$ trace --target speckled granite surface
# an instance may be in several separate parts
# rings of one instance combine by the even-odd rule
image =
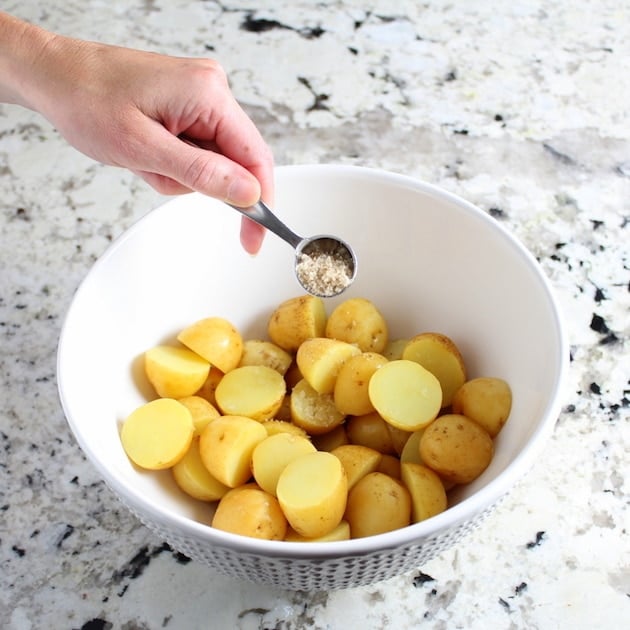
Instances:
[[[625,0],[490,3],[484,0],[420,2],[303,1],[91,0],[55,3],[3,0],[5,10],[66,34],[182,55],[213,55],[228,69],[235,92],[272,145],[278,163],[340,162],[380,167],[424,179],[459,194],[498,218],[532,250],[551,279],[566,315],[572,358],[566,403],[544,457],[473,535],[417,570],[378,585],[328,594],[288,593],[227,580],[171,550],[123,510],[82,455],[68,429],[57,399],[55,376],[56,345],[62,319],[77,284],[110,240],[162,199],[129,173],[95,164],[66,145],[43,119],[17,107],[0,108],[0,627],[15,630],[35,628],[201,628],[501,628],[554,629],[627,628],[630,618],[630,419],[629,300],[630,129],[630,11]]]

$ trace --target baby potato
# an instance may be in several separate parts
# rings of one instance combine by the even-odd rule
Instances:
[[[487,468],[493,458],[494,448],[492,439],[486,430],[478,424],[465,416],[457,414],[446,414],[438,418],[424,430],[420,443],[420,453],[423,463],[432,469],[442,478],[457,484],[469,483],[475,479]]]
[[[338,447],[331,451],[341,462],[346,473],[348,485],[349,490],[362,478],[367,474],[376,471],[382,458],[381,454],[375,450],[361,445],[347,444]]]
[[[406,487],[399,481],[379,472],[371,472],[364,477],[349,491],[345,516],[350,526],[352,539],[380,534],[404,527],[410,524],[411,514],[411,499],[410,494]]]
[[[214,366],[211,366],[207,377],[201,388],[197,391],[195,395],[203,398],[216,407],[216,398],[215,394],[218,384],[225,374]]]
[[[408,360],[396,360],[387,363],[374,373],[370,380],[368,389],[370,398],[377,412],[389,423],[395,427],[407,431],[415,431],[424,427],[432,421],[438,415],[442,402],[442,394],[439,381],[432,373],[416,362]]]
[[[335,406],[332,394],[321,394],[317,392],[304,379],[296,385],[291,393],[291,412],[293,423],[304,430],[310,435],[314,436],[324,434],[338,427],[345,420],[345,415],[339,412]]]
[[[199,447],[199,438],[195,437],[184,457],[177,462],[171,469],[175,481],[180,489],[189,495],[196,499],[204,501],[217,501],[230,489],[213,477],[208,471],[201,458]]]
[[[389,360],[398,360],[403,358],[403,351],[409,340],[410,339],[405,338],[401,339],[396,339],[388,341],[387,345],[384,350],[382,354]]]
[[[270,436],[282,433],[287,433],[308,438],[309,436],[305,430],[289,421],[276,419],[269,420],[265,420],[261,422],[262,426],[266,429],[268,435]]]
[[[388,428],[390,425],[376,412],[366,414],[352,417],[345,422],[346,432],[350,443],[365,446],[374,449],[383,454],[391,454],[395,453],[394,445],[391,434]]]
[[[369,381],[373,373],[385,364],[387,360],[384,356],[373,352],[364,352],[355,356],[351,356],[340,366],[335,381],[333,393],[335,404],[340,411],[345,414],[358,416],[374,412],[374,407],[369,398],[368,387]]]
[[[202,433],[199,440],[200,456],[205,466],[212,475],[223,484],[231,488],[244,484],[252,477],[251,464],[252,454],[256,446],[267,437],[267,431],[260,423],[248,417],[227,415],[220,417],[208,424]]]
[[[339,304],[331,313],[326,323],[325,336],[329,338],[341,340],[358,346],[362,352],[371,352],[382,353],[388,343],[388,328],[384,317],[372,302],[364,298],[351,298]]]
[[[383,473],[395,479],[401,479],[401,463],[398,457],[392,455],[384,454],[381,456],[381,460],[378,467],[375,471]]]
[[[281,374],[269,367],[263,366],[244,366],[236,368],[225,374],[217,386],[215,393],[217,405],[223,414],[245,416],[259,421],[271,419],[279,409],[286,392],[286,385]]]
[[[267,326],[267,331],[271,341],[289,353],[295,352],[305,339],[324,336],[326,320],[326,312],[324,303],[321,298],[311,295],[303,295],[283,301],[272,313]]]
[[[296,362],[303,377],[315,391],[321,394],[333,394],[336,379],[341,367],[349,358],[360,354],[360,350],[354,345],[338,340],[321,337],[305,340],[298,349],[296,356]]]
[[[293,359],[292,355],[270,341],[254,339],[249,339],[244,341],[243,352],[238,366],[257,365],[263,365],[272,368],[284,376],[292,363]]]
[[[300,456],[289,463],[280,474],[277,485],[277,496],[281,507],[292,529],[305,538],[317,538],[326,535],[339,525],[344,515],[348,492],[346,475],[340,460],[330,453],[318,451]]]
[[[287,521],[276,498],[263,490],[252,485],[248,485],[230,490],[222,497],[217,506],[212,522],[212,526],[219,530],[260,539],[271,540],[283,540],[287,530]]]
[[[492,377],[481,377],[466,381],[456,392],[452,401],[452,413],[462,414],[481,425],[492,437],[496,437],[509,417],[512,403],[512,395],[510,387],[507,382],[501,379]]]
[[[123,448],[128,457],[137,465],[144,469],[157,470],[169,468],[178,462],[186,453],[193,438],[194,426],[190,412],[185,406],[171,398],[160,398],[144,404],[133,411],[123,422],[120,436]]]
[[[418,363],[435,375],[439,382],[442,390],[442,408],[450,405],[454,394],[466,380],[466,371],[462,355],[453,341],[448,337],[440,333],[428,332],[417,335],[410,340],[403,351],[403,359],[414,361]]]
[[[278,479],[287,464],[301,455],[317,451],[315,447],[308,438],[287,433],[280,433],[264,439],[255,447],[252,456],[252,472],[255,480],[262,489],[275,496]]]
[[[317,450],[330,452],[339,446],[349,443],[344,423],[337,426],[337,427],[326,433],[312,436],[312,440]]]
[[[180,331],[177,338],[180,342],[204,358],[211,364],[225,373],[236,367],[239,363],[243,349],[243,340],[238,330],[226,319],[219,317],[209,317],[197,321]]]
[[[401,463],[407,462],[410,463],[422,464],[422,459],[420,453],[420,442],[424,429],[421,429],[410,434],[400,456]]]
[[[180,403],[187,407],[191,414],[194,426],[194,432],[196,436],[200,435],[207,424],[221,415],[215,407],[205,399],[199,396],[192,395],[178,399]]]
[[[306,538],[300,535],[291,528],[288,528],[284,540],[288,542],[332,542],[346,540],[350,540],[350,528],[348,522],[342,520],[339,525],[327,534],[316,538]]]
[[[411,432],[399,429],[393,426],[389,423],[385,423],[389,432],[391,440],[395,453],[400,457],[403,451],[405,445],[411,433]]]
[[[194,394],[204,384],[210,369],[210,364],[200,356],[187,348],[174,346],[160,345],[147,350],[144,355],[144,367],[147,378],[159,396],[166,398],[180,398]]]
[[[426,466],[409,462],[401,462],[401,478],[411,496],[412,512],[412,522],[416,523],[436,515],[446,510],[447,506],[447,495],[441,480],[435,472]]]

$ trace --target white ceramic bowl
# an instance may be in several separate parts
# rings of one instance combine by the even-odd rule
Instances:
[[[416,568],[472,529],[529,469],[552,431],[558,413],[568,353],[557,305],[540,267],[524,247],[488,215],[456,196],[407,177],[369,169],[341,166],[296,166],[277,169],[276,213],[301,236],[324,233],[339,235],[355,248],[359,265],[357,280],[345,294],[326,302],[329,310],[341,300],[356,295],[372,299],[387,319],[393,335],[400,338],[429,329],[450,335],[462,351],[471,376],[490,375],[506,378],[513,390],[513,407],[510,419],[496,441],[496,456],[481,477],[454,493],[452,507],[434,518],[390,533],[343,542],[310,544],[260,541],[211,529],[210,505],[186,498],[174,485],[169,472],[140,472],[131,465],[120,444],[119,427],[122,419],[151,395],[138,360],[146,348],[172,339],[181,328],[204,316],[219,315],[232,321],[246,337],[265,335],[267,317],[276,304],[302,292],[293,274],[293,250],[284,242],[269,233],[257,258],[244,253],[238,242],[240,215],[219,202],[195,194],[176,198],[146,215],[109,247],[78,288],[63,326],[58,353],[58,383],[65,414],[80,446],[115,494],[138,518],[176,549],[230,576],[296,590],[326,590],[372,583]]]

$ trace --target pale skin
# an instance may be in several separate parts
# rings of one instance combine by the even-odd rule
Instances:
[[[259,131],[234,98],[222,67],[212,59],[174,57],[65,37],[0,12],[0,102],[20,105],[37,112],[49,121],[70,144],[86,155],[104,164],[126,168],[140,176],[160,193],[171,195],[195,191],[245,208],[261,199],[273,203],[273,158]],[[243,217],[240,238],[245,251],[256,253],[262,244],[264,229]]]

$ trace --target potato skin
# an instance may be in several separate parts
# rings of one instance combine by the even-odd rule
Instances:
[[[388,341],[388,328],[385,318],[370,300],[363,298],[351,298],[339,304],[328,317],[325,329],[325,336],[334,339],[338,339],[358,346],[362,352],[371,352],[382,353],[387,345]]]
[[[295,353],[302,342],[311,337],[319,337],[324,335],[326,320],[326,313],[324,303],[321,298],[310,295],[301,295],[282,302],[273,312],[268,322],[267,331],[271,341],[289,353]]]
[[[443,479],[458,484],[469,483],[478,477],[487,467],[491,462],[494,452],[494,445],[491,437],[485,429],[465,416],[457,414],[447,414],[439,417],[423,431],[419,448],[422,462],[433,470]]]
[[[508,418],[511,410],[512,400],[511,389],[505,380],[493,377],[479,377],[465,382],[456,392],[452,401],[452,413],[462,414],[475,421],[487,430],[491,437],[496,437],[501,430]]]

